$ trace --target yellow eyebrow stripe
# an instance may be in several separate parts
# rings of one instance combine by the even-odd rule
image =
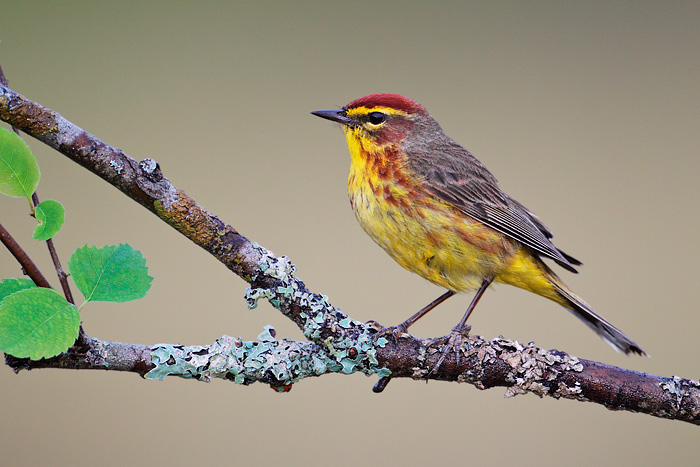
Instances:
[[[400,110],[388,107],[381,106],[373,107],[369,108],[364,106],[353,108],[346,110],[346,115],[351,116],[364,115],[373,112],[381,112],[390,115],[397,115],[406,116],[407,112]]]

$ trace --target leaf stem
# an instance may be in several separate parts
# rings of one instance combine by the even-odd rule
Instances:
[[[75,304],[69,284],[67,280],[67,275],[63,269],[54,244],[53,239],[49,238],[46,243],[54,266],[65,297],[68,302]],[[38,205],[40,201],[36,192],[32,196],[32,203],[34,207]]]

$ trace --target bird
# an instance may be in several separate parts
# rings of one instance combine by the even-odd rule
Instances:
[[[581,262],[556,247],[552,242],[553,234],[533,212],[501,190],[495,176],[470,152],[445,134],[438,122],[416,101],[393,92],[368,95],[352,101],[339,110],[318,110],[310,114],[338,123],[345,134],[351,160],[348,182],[348,193],[355,216],[364,231],[401,266],[446,290],[441,296],[392,329],[395,336],[406,333],[409,327],[441,303],[458,293],[476,292],[461,321],[450,331],[448,347],[454,347],[470,330],[467,319],[488,287],[494,282],[511,285],[550,299],[567,309],[615,349],[626,354],[648,355],[639,345],[600,315],[580,297],[573,293],[543,260],[551,260],[568,271],[576,273]]]

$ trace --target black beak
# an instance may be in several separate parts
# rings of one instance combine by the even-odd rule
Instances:
[[[314,115],[326,119],[339,123],[343,125],[351,125],[355,122],[347,117],[345,110],[320,110],[311,112]]]

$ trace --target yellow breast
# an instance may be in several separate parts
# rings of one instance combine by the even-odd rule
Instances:
[[[503,235],[468,217],[450,205],[439,200],[427,192],[422,185],[423,181],[408,173],[405,160],[396,148],[370,146],[351,131],[346,132],[351,154],[351,166],[348,182],[348,190],[352,207],[360,224],[370,237],[403,267],[440,286],[459,292],[476,290],[486,276],[494,277],[507,268],[518,246]]]

